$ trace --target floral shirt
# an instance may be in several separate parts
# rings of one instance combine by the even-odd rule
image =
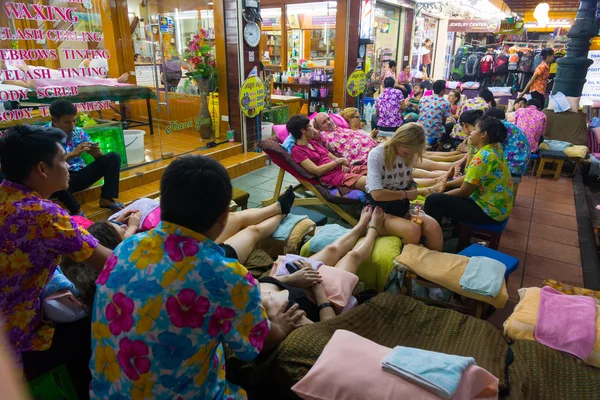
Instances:
[[[75,127],[70,137],[68,136],[66,140],[62,142],[63,147],[65,152],[69,153],[73,151],[80,143],[87,142],[91,142],[89,135],[81,128]],[[67,161],[69,165],[69,172],[76,172],[81,170],[87,166],[81,157],[73,157]],[[49,122],[48,126],[50,127],[53,125]]]
[[[444,118],[450,117],[450,105],[449,101],[437,95],[432,96],[423,97],[419,104],[419,117],[418,122],[422,124],[429,144],[432,145],[441,139],[445,132],[444,124]]]
[[[543,95],[547,94],[546,93],[547,83],[549,78],[550,72],[550,68],[546,62],[542,61],[535,70],[533,73],[539,75],[536,79],[531,85],[529,89],[530,92],[537,92]]]
[[[497,221],[504,221],[509,215],[513,206],[513,183],[508,165],[501,144],[488,144],[480,149],[472,159],[463,181],[477,187],[477,189],[469,196],[488,216]]]
[[[337,157],[341,157],[347,159],[352,163],[357,162],[363,165],[367,164],[368,153],[379,144],[367,134],[351,130],[351,129],[337,127],[335,131],[321,131],[316,141],[324,146],[330,152]]]
[[[90,362],[92,377],[90,397],[94,399],[246,399],[246,391],[225,381],[225,364],[222,343],[227,343],[233,352],[244,361],[252,360],[259,354],[270,329],[266,313],[261,304],[260,292],[257,282],[243,265],[232,259],[225,258],[223,250],[212,241],[197,233],[169,222],[162,222],[154,229],[128,238],[116,248],[97,280],[97,291],[94,304],[92,328],[92,358]]]
[[[529,106],[527,107],[523,107],[515,111],[515,123],[523,132],[527,137],[529,141],[531,152],[537,152],[540,137],[544,134],[546,126],[546,116],[543,112],[538,110],[536,106]]]
[[[4,180],[0,186],[0,287],[0,310],[6,321],[4,328],[14,349],[18,352],[37,350],[46,350],[51,346],[54,328],[42,322],[40,295],[49,278],[54,272],[62,256],[66,256],[79,263],[90,257],[98,244],[97,240],[73,221],[65,210],[51,201],[44,199],[37,193],[25,186]]]
[[[399,89],[391,88],[385,88],[383,92],[375,101],[375,108],[378,113],[378,120],[377,124],[379,127],[390,128],[395,128],[399,127],[403,124],[401,102],[405,99],[402,93]]]
[[[485,113],[490,107],[488,103],[483,99],[479,97],[475,97],[475,98],[467,100],[461,104],[458,113],[458,118],[464,112],[468,110],[481,110]],[[451,134],[451,137],[457,139],[464,139],[467,135],[463,133],[460,123],[456,123]]]
[[[507,130],[507,137],[503,144],[504,152],[510,171],[511,175],[516,176],[523,176],[527,170],[530,154],[530,146],[527,138],[523,132],[515,125],[509,122],[503,121],[504,124]]]
[[[413,77],[412,73],[409,72],[408,77],[404,70],[402,70],[398,75],[398,82],[401,84],[405,83],[408,81],[409,84],[412,79],[413,79]]]

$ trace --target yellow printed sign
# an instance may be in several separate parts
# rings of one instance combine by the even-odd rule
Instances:
[[[352,97],[357,97],[365,91],[366,83],[366,73],[362,70],[355,70],[348,79],[347,84],[347,90],[348,94]]]
[[[244,115],[251,118],[256,116],[264,109],[265,103],[265,89],[262,80],[257,76],[251,72],[250,76],[245,80],[240,90],[239,98],[240,106]]]

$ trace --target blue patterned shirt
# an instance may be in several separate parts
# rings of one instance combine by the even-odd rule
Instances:
[[[92,379],[90,395],[91,399],[246,399],[245,390],[225,381],[225,364],[222,343],[226,343],[239,358],[246,361],[254,359],[262,349],[270,328],[266,313],[262,306],[258,284],[244,266],[232,259],[225,258],[223,249],[200,234],[168,222],[162,222],[154,229],[128,238],[116,248],[97,280],[97,291],[94,304],[92,330],[92,358],[90,364]]]
[[[81,128],[75,127],[73,131],[71,136],[66,138],[66,140],[61,143],[66,153],[71,153],[80,143],[87,142],[91,142],[89,135]],[[67,161],[69,165],[69,172],[76,172],[81,170],[87,166],[81,157],[73,157]],[[46,126],[51,127],[53,123],[50,123]]]
[[[507,138],[503,144],[505,157],[506,157],[510,171],[512,176],[522,176],[527,170],[530,154],[530,145],[526,135],[514,124],[504,121],[503,122],[507,130]]]
[[[419,106],[419,117],[418,122],[424,126],[426,136],[429,144],[434,144],[444,135],[445,129],[443,124],[444,118],[448,118],[451,114],[450,104],[449,101],[437,95],[423,97],[420,101]]]

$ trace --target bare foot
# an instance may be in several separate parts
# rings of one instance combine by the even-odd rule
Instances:
[[[464,164],[465,164],[467,159],[467,155],[464,156],[464,157],[454,163],[453,166],[454,168],[458,167],[459,168]],[[452,167],[451,168],[452,170]]]
[[[442,193],[445,191],[447,182],[445,176],[441,183],[440,182],[428,188],[427,189],[427,195],[434,193]]]
[[[372,214],[372,215],[369,226],[370,226],[374,227],[378,234],[379,236],[383,230],[384,225],[385,215],[383,209],[380,207],[376,207]]]
[[[366,230],[370,220],[373,213],[373,208],[370,206],[366,206],[362,211],[358,222],[356,226],[357,228],[361,229]]]
[[[119,83],[128,83],[129,75],[128,73],[124,73],[117,79]]]
[[[456,174],[456,167],[454,166],[449,169],[444,178],[446,178],[448,181],[453,179]]]

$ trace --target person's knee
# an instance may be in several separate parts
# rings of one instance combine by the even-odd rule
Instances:
[[[431,214],[431,211],[436,209],[440,204],[440,203],[443,199],[444,194],[440,193],[434,193],[427,196],[424,206],[424,210],[426,214]]]
[[[403,244],[418,244],[420,243],[421,235],[421,227],[415,223],[411,223],[405,234],[405,236],[401,238],[403,242]]]
[[[260,228],[256,225],[251,225],[247,227],[243,230],[248,234],[248,236],[253,242],[254,240],[258,241],[260,237]]]
[[[108,165],[119,165],[119,167],[121,163],[121,159],[119,154],[115,152],[111,152],[104,154],[104,156]]]

